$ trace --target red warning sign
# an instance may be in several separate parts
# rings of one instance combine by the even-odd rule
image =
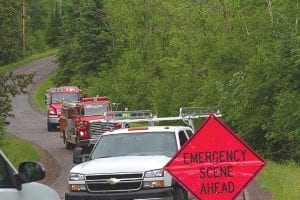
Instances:
[[[170,173],[177,182],[182,185],[185,189],[193,194],[197,199],[206,200],[231,200],[238,196],[241,190],[245,188],[250,181],[266,166],[266,162],[219,119],[212,113],[196,132],[190,140],[183,146],[165,166],[165,170]]]

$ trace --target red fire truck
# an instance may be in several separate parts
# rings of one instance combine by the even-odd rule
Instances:
[[[105,95],[104,97],[98,97],[82,98],[80,102],[76,103],[72,102],[63,102],[62,115],[60,118],[60,133],[65,145],[67,149],[80,146],[83,147],[87,147],[91,146],[97,142],[97,140],[104,132],[121,127],[121,123],[107,122],[104,121],[104,113],[112,110],[112,104]]]
[[[59,118],[61,115],[62,101],[75,102],[79,102],[81,97],[80,93],[81,91],[78,87],[74,86],[62,86],[64,87],[52,88],[48,89],[45,95],[45,102],[46,102],[48,106],[47,117],[47,127],[48,131],[58,130],[59,126]]]

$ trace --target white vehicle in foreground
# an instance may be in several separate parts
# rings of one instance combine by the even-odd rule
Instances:
[[[187,126],[149,126],[147,127],[124,128],[105,133],[101,136],[88,157],[81,156],[81,148],[75,149],[73,160],[77,165],[71,169],[69,176],[69,189],[64,196],[66,200],[108,199],[110,200],[121,199],[147,199],[168,198],[176,200],[184,200],[188,199],[188,193],[177,183],[172,178],[170,174],[162,169],[172,157],[190,137],[193,133],[193,129]],[[158,122],[159,118],[151,118],[143,121]],[[131,121],[125,120],[120,122],[128,122],[137,121],[141,123],[142,119],[136,119]],[[171,118],[160,118],[166,121],[171,120]]]
[[[33,181],[42,180],[45,176],[45,171],[43,167],[39,163],[33,162],[24,162],[19,165],[19,173],[13,166],[5,155],[4,155],[0,149],[0,199],[3,200],[59,200],[60,198],[58,194],[54,190],[47,186]]]

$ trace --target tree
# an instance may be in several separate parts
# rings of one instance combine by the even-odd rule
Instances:
[[[15,96],[19,94],[27,92],[25,90],[29,84],[33,83],[33,81],[34,73],[28,74],[26,74],[16,75],[11,72],[9,73],[4,73],[0,72],[0,106],[1,104],[0,111],[0,134],[3,135],[5,128],[5,123],[7,119],[7,117],[14,117],[11,113],[12,109],[11,100],[10,96]]]
[[[84,84],[88,76],[98,72],[105,68],[109,67],[110,63],[109,48],[112,44],[110,30],[106,23],[106,14],[104,10],[102,0],[90,0],[82,1],[75,0],[71,1],[68,1],[63,7],[65,13],[63,17],[63,23],[64,31],[62,40],[65,41],[60,47],[58,58],[60,62],[60,69],[56,79],[56,83],[60,82],[64,83],[73,82],[81,85]]]
[[[0,56],[0,66],[2,65],[16,60],[22,56],[22,50],[21,17],[21,5],[22,5],[20,0],[0,0]]]

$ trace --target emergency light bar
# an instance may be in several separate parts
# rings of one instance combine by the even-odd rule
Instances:
[[[108,97],[104,96],[100,96],[102,97],[86,97],[82,98],[82,102],[91,102],[104,101],[108,101]]]

